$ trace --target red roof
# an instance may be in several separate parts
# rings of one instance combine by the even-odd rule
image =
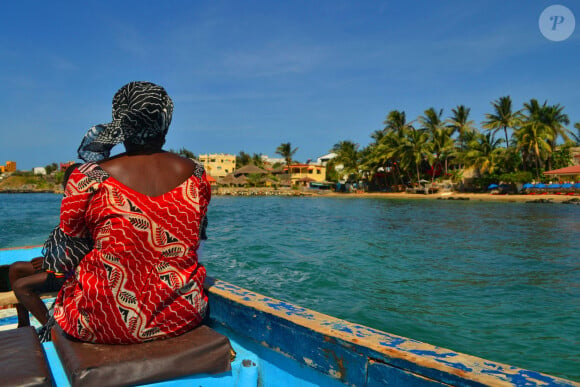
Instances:
[[[208,182],[210,182],[210,184],[217,181],[216,180],[216,179],[211,176],[207,174],[206,175]]]
[[[580,175],[580,165],[574,165],[576,166],[572,166],[558,169],[544,172],[544,174],[549,175]]]

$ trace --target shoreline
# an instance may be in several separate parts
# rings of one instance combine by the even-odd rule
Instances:
[[[525,203],[529,202],[540,203],[575,203],[580,202],[580,196],[577,192],[575,195],[555,194],[509,194],[471,193],[449,192],[427,194],[419,194],[403,192],[390,193],[378,192],[363,192],[341,193],[323,190],[298,190],[263,188],[220,188],[212,192],[212,196],[262,196],[311,197],[354,198],[406,199],[419,200],[455,200],[497,202],[512,202]]]
[[[427,194],[418,194],[403,192],[390,193],[380,192],[363,192],[339,193],[330,191],[306,190],[277,190],[269,188],[249,188],[223,189],[224,188],[213,191],[211,196],[274,196],[297,197],[310,197],[355,198],[405,199],[420,200],[445,200],[499,202],[536,203],[565,203],[580,204],[580,194],[569,195],[561,194],[510,194],[470,193],[450,192]],[[62,190],[0,190],[0,194],[25,194],[46,193],[63,194]]]
[[[451,192],[435,193],[426,195],[403,192],[353,192],[347,193],[327,191],[311,190],[300,190],[261,188],[220,188],[213,192],[211,196],[286,196],[309,197],[322,197],[352,199],[401,199],[424,200],[458,200],[486,202],[539,203],[580,203],[580,196],[577,192],[575,195],[539,194],[527,194],[501,195],[486,193],[471,193]]]
[[[539,194],[516,194],[504,195],[484,193],[467,193],[451,192],[428,194],[417,194],[401,192],[401,193],[378,193],[373,192],[367,193],[336,193],[332,192],[320,196],[336,197],[369,198],[404,199],[427,200],[463,200],[476,201],[499,202],[518,202],[522,203],[529,202],[548,202],[559,203],[580,201],[580,196],[576,195]]]

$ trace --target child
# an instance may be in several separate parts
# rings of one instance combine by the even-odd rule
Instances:
[[[28,261],[15,262],[10,266],[9,273],[9,280],[12,288],[19,302],[16,307],[18,318],[18,327],[30,326],[28,310],[43,326],[47,323],[49,316],[48,310],[39,295],[43,293],[58,292],[62,286],[66,279],[66,273],[57,273],[49,272],[43,268],[44,264],[44,257],[38,257]],[[73,164],[66,169],[63,179],[63,187],[65,187],[69,177],[72,172],[79,164]]]

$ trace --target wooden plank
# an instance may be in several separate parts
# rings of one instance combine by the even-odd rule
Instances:
[[[8,291],[10,292],[1,292],[0,295],[0,308],[14,305],[18,303],[18,300],[15,295],[13,291]],[[41,296],[42,299],[53,298],[59,293],[57,292],[51,292],[49,293],[43,293]]]
[[[10,291],[6,292],[1,292],[0,295],[0,307],[10,306],[18,303],[18,301],[13,291]]]

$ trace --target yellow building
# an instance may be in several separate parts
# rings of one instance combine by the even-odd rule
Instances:
[[[322,165],[312,164],[291,164],[290,167],[290,174],[291,180],[293,185],[307,186],[309,182],[324,182],[326,179],[326,167]]]
[[[236,168],[236,155],[226,154],[221,153],[219,154],[199,154],[199,160],[203,165],[207,173],[214,178],[221,178],[233,172]]]
[[[5,171],[5,166],[0,165],[0,173],[4,173]]]
[[[8,172],[15,172],[16,170],[16,162],[14,161],[7,161],[6,164],[5,171]]]

